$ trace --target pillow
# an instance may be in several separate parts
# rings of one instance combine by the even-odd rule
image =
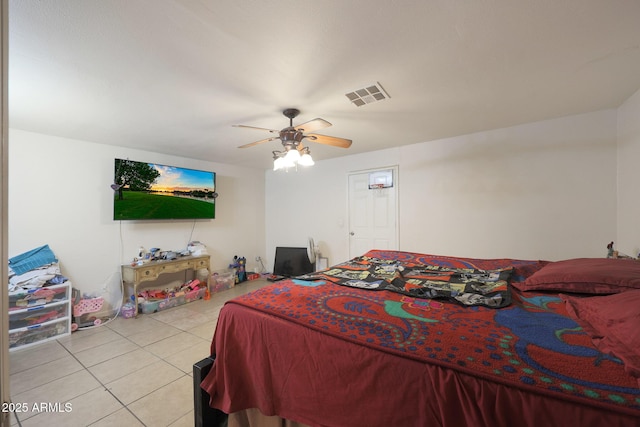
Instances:
[[[550,263],[530,276],[522,283],[513,282],[513,286],[522,291],[543,290],[574,293],[597,294],[611,294],[640,288],[640,262],[630,259],[595,258],[579,258]]]
[[[597,348],[603,353],[614,355],[623,361],[627,372],[636,377],[640,377],[640,309],[640,290],[633,290],[627,292],[604,296],[576,297],[578,296],[560,295],[565,302],[568,314],[589,334]]]

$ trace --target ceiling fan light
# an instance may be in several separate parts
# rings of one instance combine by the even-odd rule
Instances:
[[[293,164],[298,162],[300,158],[300,154],[298,150],[296,149],[291,149],[287,151],[285,157],[284,155],[284,159]]]
[[[274,165],[273,170],[276,171],[281,169],[284,168],[284,160],[282,157],[278,157],[274,159]]]
[[[285,156],[282,159],[282,168],[288,169],[296,166],[296,162],[292,161]]]
[[[315,164],[310,154],[308,153],[304,153],[300,158],[298,161],[298,164],[302,166],[311,166]]]

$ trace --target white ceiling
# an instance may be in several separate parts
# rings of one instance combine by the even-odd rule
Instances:
[[[243,150],[236,147],[271,135],[259,131],[231,127],[237,124],[279,129],[289,125],[281,110],[292,106],[303,111],[293,124],[321,117],[334,124],[318,133],[353,139],[352,148],[344,149],[309,143],[315,159],[324,159],[619,106],[640,87],[640,1],[634,0],[314,0],[9,0],[9,127],[77,139],[244,166],[270,168],[272,150],[281,149],[278,140]],[[358,108],[351,104],[344,94],[379,81],[391,98]]]

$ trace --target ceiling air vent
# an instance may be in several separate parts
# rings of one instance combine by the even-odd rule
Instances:
[[[373,102],[380,101],[391,97],[385,92],[385,91],[380,84],[376,82],[375,84],[365,87],[367,88],[360,89],[350,92],[344,95],[354,104],[359,107]]]

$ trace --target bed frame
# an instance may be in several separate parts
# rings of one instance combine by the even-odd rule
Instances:
[[[210,370],[214,361],[214,357],[210,356],[199,361],[193,365],[194,408],[194,427],[227,427],[228,416],[223,412],[209,406],[210,397],[208,393],[199,386]]]

